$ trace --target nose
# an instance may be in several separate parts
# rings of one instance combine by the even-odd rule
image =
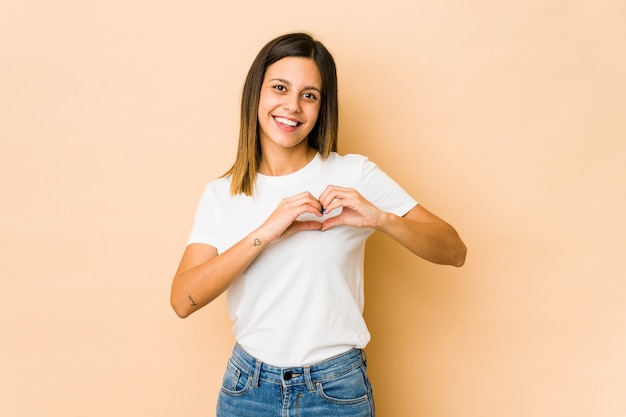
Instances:
[[[291,113],[299,113],[301,110],[300,103],[300,99],[299,95],[294,94],[287,97],[283,105],[283,108],[287,111]]]

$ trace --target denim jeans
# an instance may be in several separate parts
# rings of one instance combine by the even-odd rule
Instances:
[[[353,349],[345,353],[319,363],[304,367],[282,368],[271,366],[257,360],[246,352],[237,344],[228,362],[217,404],[217,417],[375,417],[374,404],[371,385],[366,373],[365,353],[359,349]]]

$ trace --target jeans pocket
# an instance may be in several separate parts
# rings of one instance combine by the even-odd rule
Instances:
[[[371,386],[364,367],[359,367],[349,372],[327,380],[316,382],[317,391],[322,398],[327,401],[336,404],[358,404],[369,400],[371,395]]]
[[[244,394],[248,389],[251,380],[251,376],[242,370],[231,360],[229,360],[227,366],[222,382],[222,391],[226,394],[235,396]]]

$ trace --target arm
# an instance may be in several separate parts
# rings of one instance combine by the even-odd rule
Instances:
[[[327,212],[342,206],[342,213],[325,221],[322,226],[322,231],[341,224],[359,227],[369,227],[384,232],[417,255],[430,262],[460,267],[464,264],[467,250],[455,229],[450,225],[421,206],[417,205],[402,217],[380,210],[360,195],[357,190],[334,186],[329,186],[320,196],[320,201]]]
[[[467,249],[454,228],[418,204],[404,216],[400,217],[390,213],[383,213],[382,222],[376,229],[387,234],[417,255],[433,263],[461,267],[465,261]]]
[[[226,290],[270,243],[299,231],[321,229],[321,223],[314,221],[296,221],[297,217],[304,213],[309,212],[321,216],[321,204],[310,193],[306,192],[292,197],[283,199],[275,210],[263,224],[223,253],[218,254],[216,247],[198,243],[188,245],[184,253],[172,284],[170,301],[173,309],[179,317],[184,318],[211,302]]]
[[[255,231],[226,251],[218,256],[216,248],[205,244],[190,244],[186,248],[175,276],[172,285],[170,302],[177,315],[182,319],[211,302],[226,290],[230,285],[248,266],[258,255],[266,244],[261,234]]]

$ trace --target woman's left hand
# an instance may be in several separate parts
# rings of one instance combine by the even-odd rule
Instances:
[[[325,213],[329,213],[338,208],[342,208],[342,212],[338,215],[327,219],[323,222],[321,230],[323,231],[339,225],[345,225],[363,228],[376,228],[383,223],[383,219],[386,213],[375,206],[367,200],[355,189],[329,185],[319,197],[319,202],[321,203]]]
[[[420,205],[416,205],[403,216],[399,216],[381,210],[367,200],[357,191],[353,189],[330,185],[325,190],[318,198],[326,214],[338,208],[343,208],[339,215],[324,220],[320,230],[324,231],[336,226],[343,225],[376,229],[386,234],[419,256],[433,263],[458,266],[464,265],[467,249],[455,229],[447,223],[430,212]]]

